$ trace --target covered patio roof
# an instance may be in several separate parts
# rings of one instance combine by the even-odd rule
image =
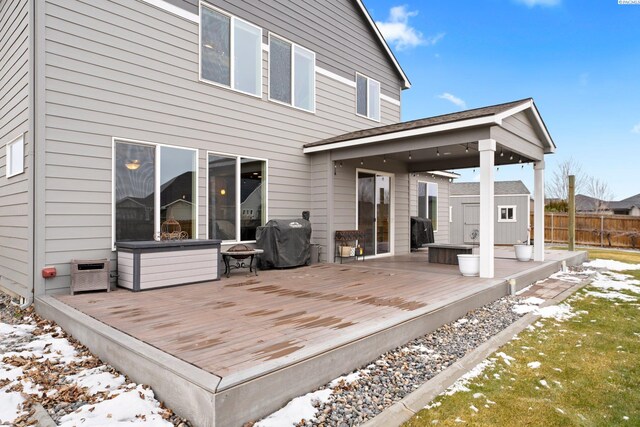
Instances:
[[[532,98],[522,100],[459,112],[356,131],[304,145],[304,153],[309,154],[321,152],[332,151],[332,160],[342,160],[361,157],[380,156],[404,161],[408,164],[410,173],[431,170],[466,168],[479,166],[478,141],[492,139],[497,142],[495,165],[499,165],[534,162],[543,160],[544,154],[553,153],[556,147]]]

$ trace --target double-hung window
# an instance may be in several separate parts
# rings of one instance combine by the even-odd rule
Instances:
[[[257,159],[213,153],[209,153],[208,158],[208,234],[209,238],[231,242],[244,241],[255,241],[257,227],[264,225],[266,221],[267,173],[267,161]]]
[[[270,33],[269,40],[269,99],[312,112],[315,112],[315,53],[311,51]]]
[[[23,134],[6,145],[6,177],[8,178],[20,174],[24,172],[24,136]]]
[[[262,29],[247,22],[226,14],[201,2],[200,25],[200,78],[204,81],[228,87],[244,93],[260,97],[262,96]]]
[[[356,114],[376,121],[380,121],[380,83],[377,81],[357,73],[356,76],[356,94],[357,98],[356,103]]]
[[[435,183],[418,181],[418,217],[431,219],[434,231],[438,231],[438,185]]]
[[[162,223],[172,219],[179,223],[182,231],[186,232],[189,239],[197,238],[197,150],[161,145],[119,140],[114,140],[113,174],[114,181],[113,198],[114,209],[113,224],[113,241],[148,241],[159,237]]]
[[[510,205],[508,206],[498,206],[498,222],[516,222],[516,205]]]

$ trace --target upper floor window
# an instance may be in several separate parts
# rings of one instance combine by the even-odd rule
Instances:
[[[269,98],[307,111],[315,111],[315,53],[300,46],[294,44],[270,33],[269,50]]]
[[[232,88],[241,92],[262,97],[262,29],[258,27],[234,17],[221,12],[201,2],[200,53],[200,76],[202,80]]]
[[[357,115],[363,116],[376,121],[380,121],[380,83],[377,81],[357,73],[356,76]]]
[[[6,145],[6,177],[8,178],[20,174],[24,172],[24,136],[22,135],[17,138]]]
[[[418,216],[422,218],[427,218],[431,220],[434,232],[438,230],[438,185],[435,183],[418,181]]]

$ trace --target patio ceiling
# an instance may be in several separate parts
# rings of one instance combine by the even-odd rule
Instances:
[[[495,165],[504,165],[542,161],[545,154],[555,152],[555,145],[548,132],[532,99],[524,99],[519,101],[439,116],[362,130],[305,145],[304,152],[308,154],[331,151],[333,161],[380,156],[405,162],[411,172],[477,167],[481,164],[478,149],[478,141],[492,139],[496,141]]]

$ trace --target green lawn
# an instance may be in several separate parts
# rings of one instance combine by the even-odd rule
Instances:
[[[616,425],[640,426],[640,302],[624,302],[586,296],[586,292],[600,289],[585,287],[567,302],[578,315],[561,323],[553,319],[541,319],[534,330],[526,330],[498,351],[514,358],[509,366],[500,356],[492,355],[495,363],[467,385],[469,391],[462,391],[449,396],[440,396],[431,403],[431,408],[420,411],[405,426],[460,425],[476,425],[507,426],[606,426]],[[590,258],[607,258],[640,265],[640,253],[597,251],[590,252]],[[627,272],[640,280],[640,271]],[[532,362],[540,362],[539,369],[527,365]],[[640,295],[622,291],[639,299]]]

